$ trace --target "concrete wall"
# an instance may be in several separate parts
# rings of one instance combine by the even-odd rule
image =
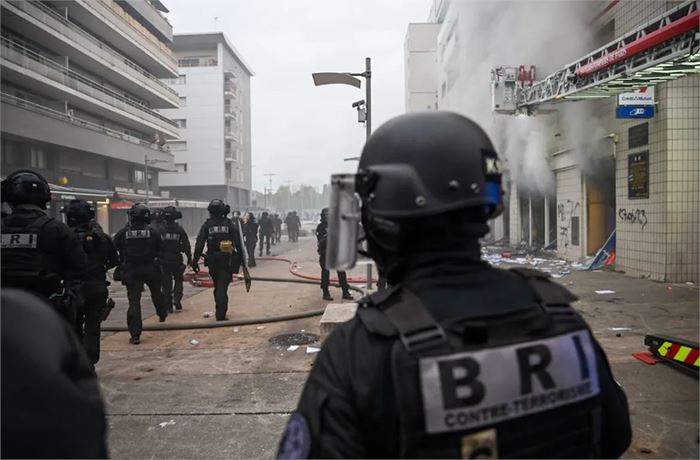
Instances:
[[[437,35],[440,29],[441,24],[425,23],[413,23],[408,25],[408,29],[405,41],[405,96],[406,112],[438,109],[437,98],[437,90],[438,86],[437,77],[437,58],[436,54],[437,42]]]

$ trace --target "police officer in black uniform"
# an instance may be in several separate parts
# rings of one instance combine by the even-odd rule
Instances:
[[[80,285],[83,301],[77,312],[77,317],[75,329],[78,337],[82,342],[90,361],[94,364],[99,361],[100,353],[100,324],[106,312],[107,304],[109,283],[106,278],[106,271],[115,267],[119,264],[118,254],[112,240],[94,220],[95,212],[87,201],[80,199],[73,199],[61,210],[66,216],[68,225],[74,232],[86,252],[88,262],[84,270],[83,279]]]
[[[238,273],[242,260],[243,253],[238,228],[227,216],[230,211],[229,206],[219,199],[215,199],[210,202],[208,209],[210,216],[204,223],[201,228],[196,241],[194,254],[191,265],[195,272],[199,271],[198,261],[202,254],[206,243],[208,252],[205,256],[205,264],[209,269],[209,273],[214,283],[214,295],[216,307],[216,321],[223,321],[227,319],[226,315],[228,308],[228,287],[231,283],[233,274]]]
[[[253,213],[249,212],[243,221],[243,225],[242,227],[248,256],[248,267],[256,267],[255,250],[258,239],[258,230],[259,226]]]
[[[13,287],[30,291],[48,300],[67,321],[74,326],[78,304],[79,284],[87,259],[81,244],[70,229],[64,224],[46,214],[46,205],[51,199],[49,185],[45,178],[30,170],[18,170],[9,175],[2,183],[1,189],[2,201],[8,203],[12,209],[12,213],[2,218],[1,261],[2,272],[1,281],[2,287]]]
[[[260,238],[259,251],[259,256],[263,256],[263,246],[266,246],[266,255],[270,255],[270,251],[271,239],[273,237],[274,229],[273,221],[267,212],[263,212],[261,217],[259,221],[259,234]]]
[[[356,317],[338,327],[327,339],[313,366],[295,413],[291,416],[278,453],[280,458],[398,458],[468,458],[485,457],[526,458],[562,458],[619,457],[630,444],[631,434],[626,395],[614,380],[605,355],[582,317],[569,304],[577,298],[543,273],[533,270],[500,270],[481,261],[479,239],[488,232],[487,220],[497,214],[502,205],[500,163],[488,136],[474,121],[450,112],[427,112],[400,116],[381,126],[365,144],[355,179],[369,251],[391,287],[362,300]]]
[[[130,343],[136,345],[140,343],[140,337],[142,330],[141,296],[144,284],[148,286],[154,306],[160,322],[164,322],[168,314],[166,306],[162,300],[160,267],[158,260],[162,244],[160,233],[156,228],[150,225],[150,209],[143,204],[136,202],[128,212],[129,222],[125,227],[118,231],[114,238],[114,242],[120,256],[120,272],[122,284],[126,285],[129,304],[127,315],[127,325],[131,335]]]
[[[163,209],[161,214],[163,221],[161,228],[162,245],[159,259],[161,264],[163,300],[169,312],[173,312],[173,303],[177,311],[182,310],[183,282],[183,277],[186,266],[182,261],[182,253],[186,255],[187,265],[191,264],[192,259],[190,242],[187,234],[183,227],[178,224],[176,220],[182,218],[182,213],[173,206],[168,206]]]
[[[329,301],[334,300],[329,291],[330,281],[330,272],[326,265],[326,254],[328,234],[328,218],[329,208],[324,208],[321,212],[320,222],[315,231],[317,239],[317,251],[319,255],[319,264],[321,268],[321,287],[323,295],[323,299]],[[349,287],[347,276],[345,271],[337,270],[338,279],[342,292],[342,298],[346,300],[353,300]]]

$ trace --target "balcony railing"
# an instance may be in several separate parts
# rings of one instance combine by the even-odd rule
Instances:
[[[30,70],[81,93],[99,100],[109,105],[127,112],[145,121],[156,124],[167,129],[171,129],[175,132],[176,124],[171,120],[145,106],[138,104],[110,89],[52,60],[29,49],[18,42],[2,37],[0,41],[2,45],[2,58],[26,69]]]
[[[72,40],[80,46],[90,44],[94,47],[89,51],[98,55],[114,66],[120,68],[130,75],[149,86],[155,86],[160,90],[164,90],[176,97],[178,93],[156,77],[109,46],[61,15],[53,9],[38,1],[17,1],[13,0],[9,3],[50,27],[65,37]]]
[[[169,64],[176,68],[177,61],[172,53],[171,49],[137,21],[123,9],[113,0],[84,0],[83,4],[88,5],[94,10],[95,6],[104,8],[114,15],[118,16],[122,21],[130,26],[130,29],[137,33],[142,37],[146,39],[148,43],[152,45],[165,57]],[[103,21],[107,23],[115,23],[109,18],[103,17]]]
[[[6,93],[0,93],[0,98],[3,103],[7,103],[42,115],[66,122],[103,134],[158,151],[167,151],[159,145],[119,131],[111,129],[95,123],[72,116],[68,114],[43,105],[28,101]]]
[[[217,66],[218,62],[216,58],[209,57],[203,58],[195,58],[190,57],[186,58],[178,59],[178,67],[196,67],[213,66]]]

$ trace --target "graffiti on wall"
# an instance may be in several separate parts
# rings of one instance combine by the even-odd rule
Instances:
[[[562,202],[558,204],[557,209],[558,219],[562,246],[567,247],[571,244],[578,245],[578,222],[579,224],[578,214],[580,206],[580,202],[575,202],[571,200],[566,200],[566,202]]]
[[[640,209],[628,210],[624,208],[620,208],[618,211],[618,217],[624,222],[635,224],[640,224],[642,231],[649,221],[647,217],[644,209]]]

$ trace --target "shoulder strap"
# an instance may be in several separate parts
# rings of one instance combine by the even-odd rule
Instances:
[[[568,306],[578,299],[575,295],[565,288],[557,283],[552,282],[549,274],[530,268],[517,267],[509,270],[508,271],[527,280],[540,304],[545,307]]]
[[[358,315],[367,329],[371,332],[390,337],[398,335],[406,350],[411,353],[441,346],[447,343],[447,337],[441,325],[437,323],[420,299],[412,292],[405,288],[395,286],[379,291],[361,300]]]

